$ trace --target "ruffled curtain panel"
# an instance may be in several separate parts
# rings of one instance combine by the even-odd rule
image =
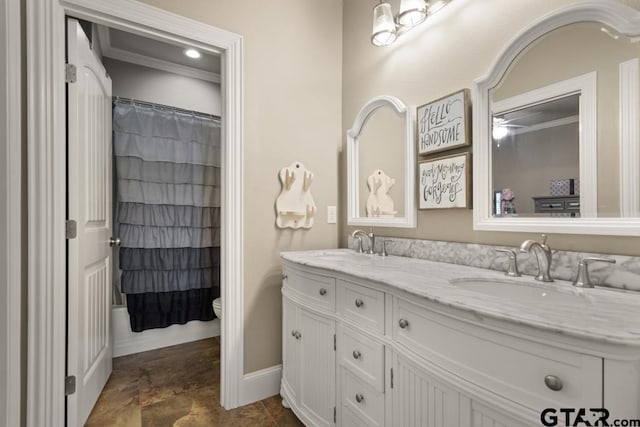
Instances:
[[[139,331],[185,323],[192,320],[214,320],[212,301],[220,295],[220,181],[221,149],[219,120],[128,103],[115,101],[113,113],[113,136],[116,176],[116,207],[114,227],[121,239],[119,266],[121,270],[121,292],[125,293],[132,331]]]

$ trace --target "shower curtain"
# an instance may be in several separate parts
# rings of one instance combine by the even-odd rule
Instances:
[[[148,329],[167,327],[172,324],[183,324],[192,320],[214,320],[212,301],[220,295],[220,168],[221,162],[220,123],[218,119],[130,103],[115,101],[113,113],[113,137],[116,173],[116,211],[114,228],[121,241],[119,253],[119,266],[121,270],[121,290],[125,295],[132,330],[137,332]]]

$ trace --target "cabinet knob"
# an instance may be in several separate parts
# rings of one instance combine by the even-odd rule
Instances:
[[[355,306],[359,308],[363,306],[364,304],[363,300],[359,299],[356,299],[355,302]]]
[[[546,386],[550,389],[554,391],[558,391],[562,390],[563,386],[562,380],[558,377],[554,375],[546,375],[544,379]]]
[[[288,276],[286,274],[282,274],[282,280],[284,281],[288,279]]]
[[[355,396],[356,401],[359,403],[360,403],[364,400],[364,396],[360,393],[357,393]]]
[[[362,356],[361,355],[360,351],[356,350],[354,350],[352,354],[354,359],[358,359]]]
[[[325,288],[321,288],[319,291],[319,294],[322,296],[326,295],[327,291]]]
[[[296,333],[293,329],[291,332],[291,335],[294,337],[296,337]]]
[[[408,327],[409,323],[406,319],[399,319],[399,324],[400,328],[404,329]]]
[[[301,339],[301,333],[297,331],[296,332],[295,338],[298,340]]]

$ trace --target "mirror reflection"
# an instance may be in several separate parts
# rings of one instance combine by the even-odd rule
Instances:
[[[390,218],[404,216],[404,185],[405,118],[388,107],[381,107],[372,112],[358,138],[358,173],[359,193],[358,213],[359,217],[376,218]]]
[[[518,215],[523,216],[558,216],[575,217],[580,215],[579,158],[579,94],[574,94],[550,101],[507,112],[493,115],[492,132],[493,141],[492,152],[494,195],[494,214],[500,216]]]
[[[493,216],[551,217],[556,216],[572,218],[589,217],[620,217],[620,211],[620,112],[621,98],[625,96],[625,90],[620,87],[620,71],[622,63],[640,58],[640,44],[637,39],[624,36],[599,23],[584,22],[565,26],[552,31],[539,38],[520,53],[509,67],[499,84],[490,90],[492,139],[491,146],[491,199]],[[595,92],[587,98],[581,90],[570,89],[555,93],[547,99],[527,103],[525,94],[544,90],[550,87],[562,87],[565,82],[591,75]],[[583,122],[585,108],[593,107],[595,124]],[[594,145],[592,151],[587,144],[591,139]],[[518,99],[524,100],[521,104],[513,103]],[[593,208],[585,208],[592,201]]]

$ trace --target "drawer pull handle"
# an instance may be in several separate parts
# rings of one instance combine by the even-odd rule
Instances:
[[[558,391],[562,390],[563,386],[562,380],[558,377],[554,375],[546,375],[544,379],[546,386],[550,389],[554,391]]]
[[[354,359],[358,359],[362,356],[361,355],[360,351],[356,350],[354,350],[352,354]]]
[[[319,294],[322,296],[326,295],[327,291],[325,288],[321,288],[319,291]]]
[[[401,319],[400,318],[399,323],[400,328],[404,329],[408,327],[409,323],[406,319]]]
[[[361,393],[357,393],[355,396],[356,401],[359,403],[363,402],[364,398],[364,397]]]
[[[359,308],[363,306],[364,304],[363,300],[359,299],[356,299],[355,302],[355,306]]]

